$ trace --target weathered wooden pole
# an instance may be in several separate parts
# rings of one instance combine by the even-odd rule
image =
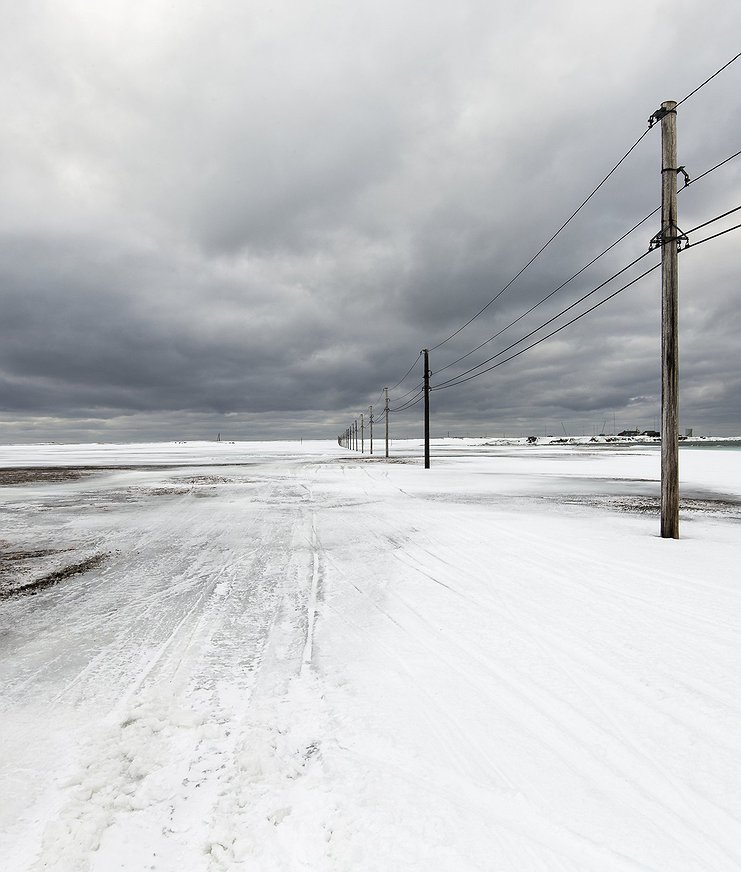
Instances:
[[[385,456],[388,460],[389,454],[389,406],[388,387],[384,387],[385,397]]]
[[[374,423],[373,414],[373,406],[371,405],[369,409],[369,418],[370,440],[369,453],[373,456],[373,421]]]
[[[429,353],[428,349],[423,349],[424,373],[424,469],[430,469],[430,431],[429,408],[429,395],[430,391],[429,378],[430,374],[429,365]]]
[[[667,101],[662,104],[661,130],[662,152],[662,215],[661,230],[662,252],[662,389],[661,412],[662,417],[661,436],[661,538],[679,538],[679,430],[678,406],[679,394],[678,325],[678,238],[680,234],[677,219],[677,150],[676,101]]]
[[[362,413],[360,414],[361,426],[361,453],[365,454],[364,453],[364,414]]]

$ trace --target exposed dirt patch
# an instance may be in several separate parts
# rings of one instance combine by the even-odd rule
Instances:
[[[154,497],[167,496],[181,496],[190,493],[191,489],[188,487],[172,486],[162,486],[158,487],[137,489],[137,492],[143,496],[150,496]]]
[[[233,479],[228,477],[217,475],[200,475],[198,476],[190,477],[184,480],[186,482],[192,485],[210,485],[227,483],[235,481]]]
[[[576,495],[566,497],[558,501],[573,505],[586,505],[598,508],[638,514],[649,514],[658,515],[660,511],[660,500],[659,496],[601,495]],[[726,519],[741,520],[741,503],[729,499],[719,498],[698,499],[690,498],[680,498],[680,515],[685,519],[707,516],[712,516]]]
[[[0,468],[0,485],[20,485],[39,482],[46,483],[57,483],[78,480],[86,476],[93,474],[93,470],[78,468],[54,467],[20,467],[16,468]]]
[[[109,555],[105,553],[99,553],[79,562],[73,563],[52,572],[21,586],[8,589],[0,590],[0,600],[7,599],[19,596],[34,595],[71,577],[82,574],[100,566]],[[46,556],[49,552],[19,552],[20,556],[16,559],[26,559],[36,556]],[[4,558],[8,557],[7,553]]]

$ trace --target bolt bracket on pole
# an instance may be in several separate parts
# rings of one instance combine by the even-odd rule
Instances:
[[[656,123],[661,121],[667,114],[676,114],[676,108],[672,109],[669,109],[662,106],[649,116],[648,121],[649,129],[653,127]]]
[[[675,227],[676,235],[664,239],[663,231],[659,231],[650,241],[648,250],[651,251],[661,247],[665,244],[676,242],[678,251],[682,251],[690,246],[689,238],[679,227]]]

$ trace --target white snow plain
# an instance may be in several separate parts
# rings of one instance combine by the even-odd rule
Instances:
[[[200,443],[139,445],[13,446],[0,448],[2,535],[0,574],[0,865],[9,872],[288,870],[483,872],[721,872],[741,869],[741,549],[741,451],[706,448],[681,450],[684,507],[680,541],[659,539],[657,510],[659,456],[655,446],[529,446],[453,439],[434,442],[432,470],[421,468],[419,442],[394,443],[391,461],[347,451],[332,443]]]

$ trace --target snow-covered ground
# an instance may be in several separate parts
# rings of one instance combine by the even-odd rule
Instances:
[[[431,471],[421,469],[418,442],[394,443],[392,462],[348,452],[333,443],[200,443],[149,445],[13,446],[0,448],[0,832],[0,865],[9,872],[285,870],[418,870],[736,872],[741,868],[741,450],[702,448],[681,451],[683,489],[682,540],[658,539],[656,446],[486,444],[485,439],[437,441]]]

